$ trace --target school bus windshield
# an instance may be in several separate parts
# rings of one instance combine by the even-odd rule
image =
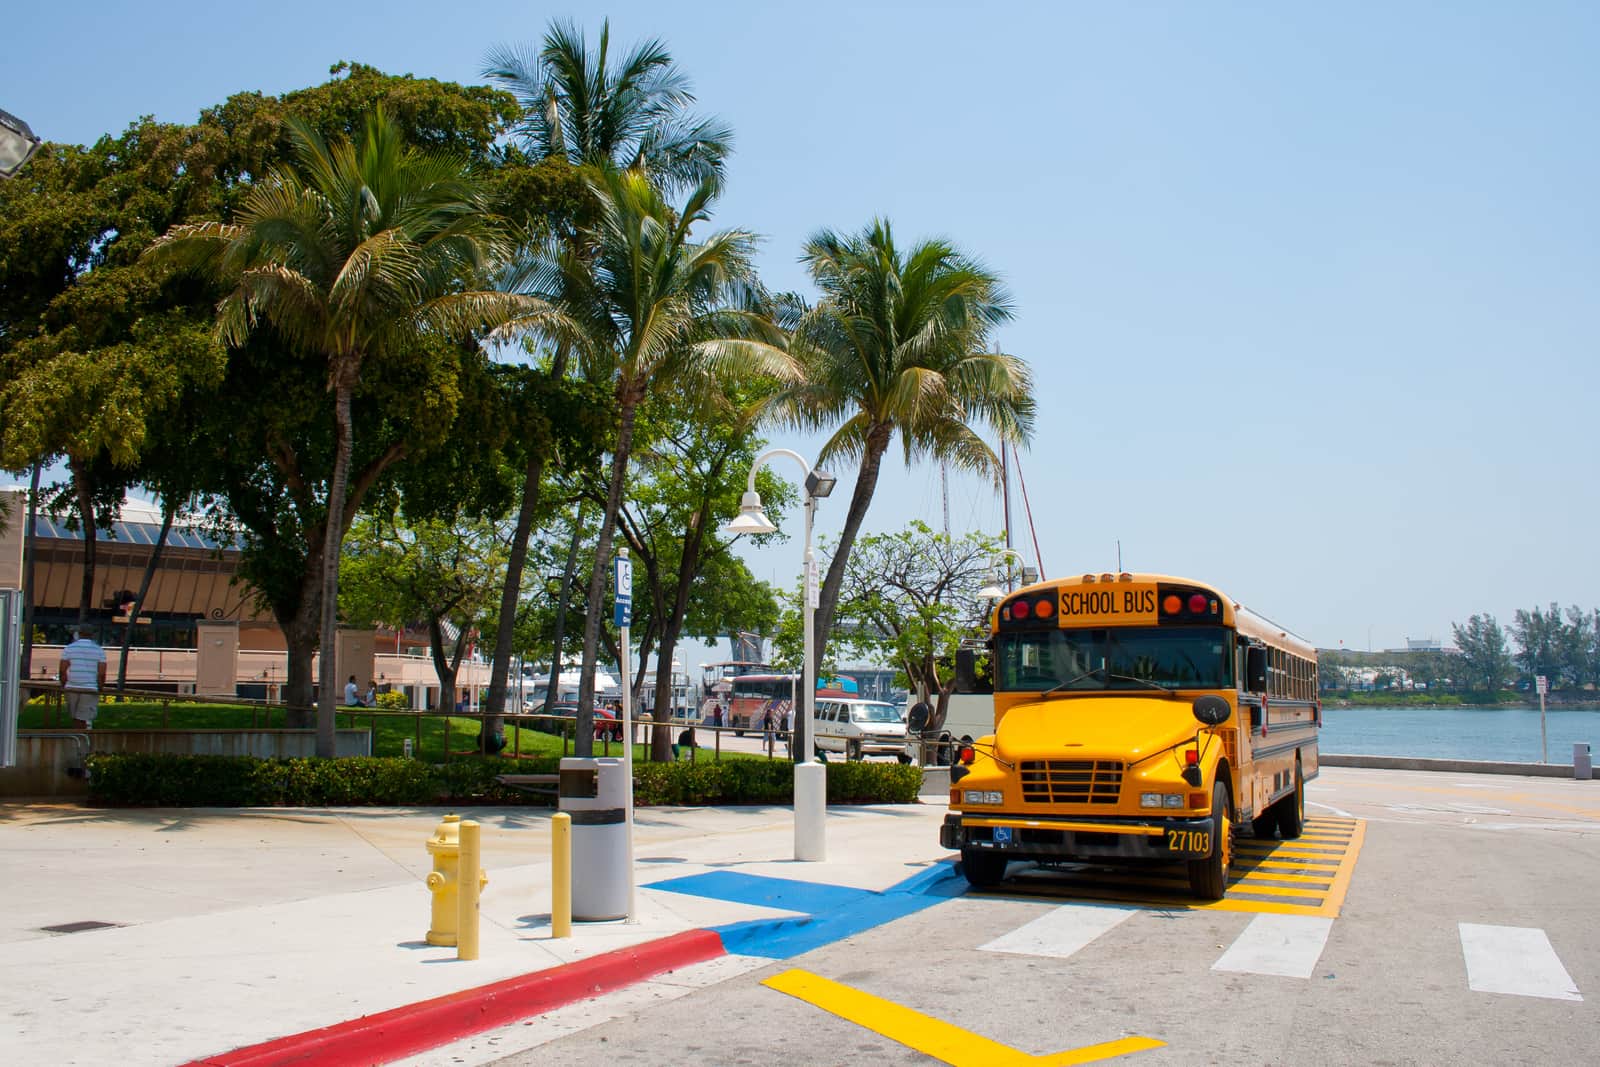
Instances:
[[[1121,627],[1004,634],[998,635],[999,690],[1022,692],[1135,690],[1153,687],[1218,689],[1233,687],[1232,633],[1224,627]]]

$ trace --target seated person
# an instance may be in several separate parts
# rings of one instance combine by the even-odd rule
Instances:
[[[682,730],[677,739],[672,745],[673,760],[677,761],[680,757],[680,749],[685,747],[689,750],[691,761],[696,746],[695,732],[693,726]]]

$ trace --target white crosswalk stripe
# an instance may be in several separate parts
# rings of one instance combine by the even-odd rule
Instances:
[[[1583,1000],[1574,982],[1562,964],[1543,929],[1459,923],[1459,928],[1469,987],[1475,991],[1572,1001]]]
[[[1068,904],[1059,906],[1013,931],[978,947],[986,951],[1064,958],[1070,956],[1142,909],[1096,905]]]
[[[1261,914],[1256,916],[1213,965],[1211,970],[1271,975],[1306,979],[1311,976],[1325,947],[1334,920],[1328,918],[1290,915]]]

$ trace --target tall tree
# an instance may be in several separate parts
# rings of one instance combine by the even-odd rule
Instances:
[[[557,304],[572,325],[587,379],[610,384],[619,421],[588,589],[578,716],[578,754],[592,751],[591,721],[601,613],[591,609],[600,602],[610,567],[613,535],[625,486],[638,406],[653,392],[723,389],[716,373],[741,364],[783,375],[791,370],[776,327],[758,308],[760,295],[751,261],[755,238],[740,230],[713,232],[700,241],[691,240],[691,228],[708,221],[718,189],[714,180],[695,186],[681,209],[675,210],[645,176],[635,171],[604,171],[591,186],[598,205],[597,217],[577,243],[553,240],[530,266],[528,285]]]
[[[334,755],[334,719],[339,690],[336,654],[339,552],[350,519],[350,461],[353,449],[352,399],[364,367],[393,353],[415,351],[430,337],[467,338],[474,331],[535,311],[526,299],[473,287],[505,250],[503,230],[489,213],[486,191],[462,157],[420,152],[407,144],[399,126],[380,109],[372,115],[359,142],[327,141],[304,122],[292,119],[298,165],[277,170],[249,191],[234,223],[192,223],[174,228],[152,249],[160,258],[197,267],[230,288],[218,309],[217,336],[234,346],[244,343],[259,321],[268,323],[291,345],[317,355],[325,365],[335,424],[332,470],[325,498],[326,520],[322,564],[317,752]]]
[[[1000,460],[977,430],[985,426],[1006,442],[1026,441],[1035,409],[1027,365],[1014,356],[985,351],[994,328],[1012,317],[1011,306],[997,276],[944,240],[923,240],[901,254],[888,221],[879,219],[856,235],[823,230],[809,240],[802,256],[821,295],[815,308],[799,308],[790,349],[801,367],[801,382],[777,395],[772,406],[779,421],[804,428],[836,428],[821,450],[819,465],[838,458],[860,462],[840,537],[823,582],[815,615],[815,647],[820,663],[825,654],[850,556],[875,491],[883,457],[898,433],[907,463],[924,457],[992,476],[998,481]]]
[[[1529,677],[1542,675],[1550,677],[1552,686],[1559,686],[1561,673],[1567,657],[1563,618],[1558,604],[1552,602],[1546,612],[1536,606],[1530,611],[1519,609],[1515,611],[1510,633],[1516,647],[1514,662]]]
[[[591,49],[582,32],[569,22],[554,22],[537,49],[500,45],[489,52],[484,74],[511,93],[522,109],[515,131],[520,147],[534,159],[580,167],[632,167],[655,177],[661,186],[720,177],[731,140],[730,131],[714,120],[698,118],[689,111],[695,99],[663,43],[652,39],[633,47],[614,65],[610,62],[609,21],[604,22],[597,48]],[[495,716],[504,708],[514,620],[548,453],[530,450],[524,461],[521,498],[502,599],[486,709]],[[546,214],[538,230],[561,232],[579,255],[576,236],[587,217],[584,204],[568,199],[565,216]],[[554,692],[562,655],[563,622],[570,581],[561,590],[549,689]],[[570,347],[558,340],[550,353],[550,374],[558,383],[566,376]]]
[[[1465,626],[1452,624],[1453,639],[1460,653],[1463,679],[1467,688],[1483,691],[1492,696],[1509,683],[1513,674],[1513,667],[1504,632],[1493,615],[1474,615],[1469,618]]]

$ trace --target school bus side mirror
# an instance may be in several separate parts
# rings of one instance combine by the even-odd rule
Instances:
[[[931,708],[926,702],[918,702],[909,709],[908,716],[908,725],[911,731],[919,734],[926,729],[931,715]]]
[[[1267,688],[1267,649],[1253,646],[1246,649],[1246,690],[1253,692],[1265,692]]]
[[[1217,696],[1207,695],[1195,699],[1192,709],[1194,717],[1201,723],[1208,726],[1216,726],[1226,721],[1231,713],[1230,705],[1223,699]]]

